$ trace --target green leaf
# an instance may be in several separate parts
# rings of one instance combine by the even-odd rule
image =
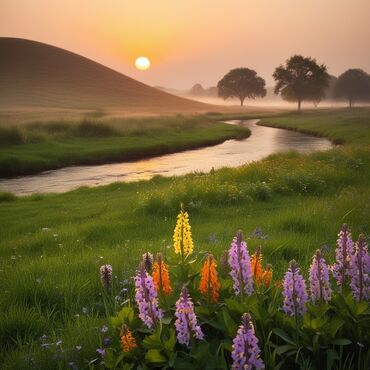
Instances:
[[[149,349],[145,356],[146,361],[150,363],[157,364],[162,364],[167,362],[167,359],[159,350],[155,349]]]
[[[280,355],[294,349],[295,350],[296,350],[296,346],[290,345],[281,345],[283,346],[278,346],[276,349],[276,353]]]
[[[159,330],[151,335],[145,337],[145,338],[143,341],[143,346],[148,349],[158,349],[158,350],[163,348],[162,342],[161,340]]]
[[[335,361],[335,360],[339,360],[339,357],[336,351],[331,349],[328,349],[327,352],[327,367],[326,365],[327,370],[331,370],[332,367]]]
[[[351,341],[345,338],[339,338],[334,340],[330,343],[332,344],[342,346],[348,345],[352,343]]]
[[[294,346],[296,346],[296,344],[289,336],[285,331],[279,328],[274,328],[273,331],[274,333],[286,342]]]

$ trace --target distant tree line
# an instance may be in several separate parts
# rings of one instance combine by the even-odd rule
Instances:
[[[332,88],[333,98],[346,99],[351,107],[357,102],[363,102],[370,101],[370,75],[360,69],[350,69],[346,71],[337,78],[328,74],[327,67],[323,64],[318,64],[315,59],[298,55],[294,55],[287,60],[284,65],[278,66],[273,73],[273,77],[276,82],[274,89],[274,93],[281,96],[284,100],[291,102],[297,102],[298,110],[301,109],[302,102],[307,101],[311,101],[316,106],[325,98],[330,84]],[[262,97],[266,96],[265,80],[257,75],[257,72],[248,68],[237,68],[229,71],[217,84],[218,96],[224,99],[233,98],[239,99],[242,107],[246,99],[254,99],[257,97]],[[201,85],[198,84],[193,87],[192,91],[193,95],[205,93]]]

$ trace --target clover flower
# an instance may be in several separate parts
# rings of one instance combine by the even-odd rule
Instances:
[[[283,307],[283,311],[288,315],[297,317],[299,315],[303,315],[306,311],[305,305],[307,301],[306,283],[303,277],[300,273],[300,270],[296,262],[297,261],[292,260],[288,270],[285,274],[283,285],[283,294],[284,298]]]
[[[251,321],[251,316],[246,312],[242,317],[242,323],[239,327],[236,335],[233,340],[232,351],[231,358],[232,356],[232,370],[239,370],[264,369],[265,367],[263,362],[260,356],[260,349],[258,345],[258,339],[255,335],[255,332],[253,324]]]
[[[317,250],[313,256],[312,261],[310,268],[309,275],[310,287],[311,299],[314,304],[317,301],[323,301],[327,302],[331,300],[332,291],[330,285],[329,276],[329,272],[328,267],[324,258],[323,258],[320,250]]]
[[[355,245],[355,249],[354,254],[351,259],[351,268],[350,272],[351,278],[350,286],[354,299],[358,301],[366,300],[370,299],[370,257],[368,251],[368,246],[366,242],[363,234],[361,234],[358,240]]]
[[[233,282],[233,288],[236,295],[243,294],[251,295],[253,292],[253,279],[250,262],[250,259],[247,248],[247,244],[242,239],[242,234],[240,230],[236,236],[233,240],[230,247],[229,252],[229,257],[228,261],[231,269],[230,274],[232,278]]]
[[[199,291],[208,298],[212,298],[213,302],[217,303],[219,296],[220,283],[218,278],[217,269],[216,271],[217,264],[212,254],[209,254],[206,259],[203,265],[201,272],[201,278],[199,286]]]
[[[142,255],[142,259],[144,266],[146,270],[146,271],[150,273],[152,271],[153,263],[153,255],[149,252],[147,252]]]
[[[158,308],[158,301],[157,294],[152,277],[147,273],[143,264],[142,263],[137,271],[134,279],[135,281],[135,286],[136,290],[135,295],[135,299],[139,309],[139,317],[143,322],[149,329],[153,327],[156,323],[156,322],[162,318],[163,314],[162,310]]]
[[[123,352],[130,352],[132,349],[137,348],[137,344],[135,339],[133,336],[131,331],[124,325],[121,329],[120,335],[121,337],[121,344]]]
[[[189,221],[189,217],[188,213],[184,211],[182,206],[180,212],[177,217],[177,222],[174,231],[173,238],[175,253],[177,254],[181,254],[182,258],[186,257],[192,253],[194,248],[193,243],[191,231],[191,227]]]
[[[332,267],[332,271],[333,275],[336,280],[338,285],[343,289],[350,276],[350,264],[351,258],[353,254],[353,243],[350,231],[347,225],[344,223],[338,235],[336,251],[336,262]]]
[[[204,336],[202,331],[199,325],[198,325],[196,316],[194,312],[194,308],[193,303],[190,297],[186,288],[183,288],[181,292],[180,297],[176,303],[176,310],[175,314],[176,318],[175,324],[177,335],[178,342],[181,344],[185,344],[188,348],[189,346],[191,336],[197,339],[201,340]]]
[[[106,265],[102,265],[100,268],[100,279],[102,284],[105,289],[110,290],[112,287],[113,278],[112,273],[112,266],[107,264]]]
[[[157,291],[161,294],[163,294],[168,295],[172,293],[172,288],[170,283],[169,270],[168,266],[163,260],[162,254],[158,252],[157,257],[155,262],[154,262],[152,275],[155,287]]]

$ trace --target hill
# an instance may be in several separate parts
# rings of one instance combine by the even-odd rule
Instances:
[[[208,105],[175,96],[151,87],[82,56],[57,47],[34,41],[22,39],[1,37],[0,42],[0,107],[18,107],[22,106],[33,107],[56,107],[86,109],[103,109],[108,108],[121,109],[138,112],[190,112],[188,111],[203,112],[213,108]]]

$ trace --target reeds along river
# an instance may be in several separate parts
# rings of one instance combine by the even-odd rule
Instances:
[[[147,180],[156,175],[168,176],[181,175],[196,171],[209,172],[212,168],[231,167],[236,167],[245,163],[262,159],[270,154],[292,150],[307,153],[319,150],[327,150],[333,146],[328,139],[310,136],[292,131],[261,126],[257,125],[258,120],[234,120],[226,123],[243,125],[251,130],[251,136],[243,140],[229,140],[219,145],[160,156],[142,160],[120,163],[92,166],[84,166],[68,167],[51,171],[47,171],[37,175],[20,177],[0,180],[0,191],[5,191],[20,195],[29,195],[35,193],[58,192],[65,192],[83,186],[97,186],[119,181],[126,181]]]

